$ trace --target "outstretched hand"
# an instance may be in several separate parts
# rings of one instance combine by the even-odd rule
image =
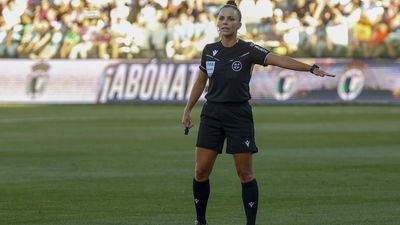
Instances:
[[[335,77],[337,75],[330,74],[318,68],[316,69],[315,69],[313,74],[315,74],[317,76],[323,77],[327,76],[331,77]]]

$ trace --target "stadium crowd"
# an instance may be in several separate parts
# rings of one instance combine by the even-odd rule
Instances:
[[[81,58],[147,58],[151,57],[183,60],[198,57],[205,45],[218,39],[218,32],[214,24],[220,7],[227,0],[0,0],[0,58],[28,58],[35,59],[68,58],[72,59]],[[241,39],[252,41],[279,54],[301,57],[354,57],[361,58],[394,57],[400,56],[400,0],[249,0],[236,0],[243,15],[243,25],[239,32]]]

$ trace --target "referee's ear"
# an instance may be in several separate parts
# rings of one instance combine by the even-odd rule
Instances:
[[[243,23],[239,22],[239,25],[237,29],[238,30],[241,28],[242,24]]]

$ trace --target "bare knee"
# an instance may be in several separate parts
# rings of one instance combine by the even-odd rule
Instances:
[[[196,166],[195,173],[195,180],[200,182],[204,182],[204,181],[208,180],[210,173],[210,169],[208,168],[202,168],[198,166]]]
[[[254,179],[254,175],[252,171],[250,170],[238,170],[237,173],[241,182],[242,183],[246,183],[252,181]]]

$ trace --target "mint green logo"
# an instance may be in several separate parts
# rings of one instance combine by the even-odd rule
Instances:
[[[282,70],[277,77],[276,84],[276,89],[274,93],[274,98],[279,101],[284,101],[289,99],[294,94],[296,85],[297,77],[295,72],[290,70]]]
[[[340,77],[339,82],[337,89],[338,94],[341,99],[345,101],[350,101],[356,99],[361,93],[364,87],[365,80],[365,76],[360,69],[354,68],[347,71]]]

